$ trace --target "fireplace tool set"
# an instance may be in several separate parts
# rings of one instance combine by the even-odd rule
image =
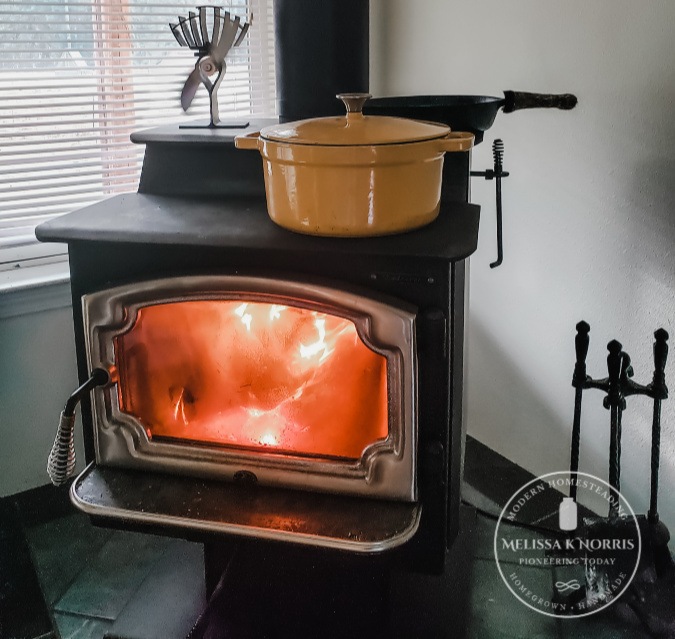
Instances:
[[[622,416],[626,406],[626,398],[636,395],[646,396],[653,400],[650,465],[651,465],[649,509],[646,516],[638,516],[642,551],[638,568],[623,603],[628,606],[641,622],[658,636],[672,637],[675,630],[675,617],[673,613],[673,601],[675,597],[675,564],[668,547],[670,536],[668,528],[658,515],[658,501],[661,427],[661,402],[669,396],[665,378],[665,368],[668,352],[668,333],[662,328],[655,331],[653,348],[654,370],[651,382],[645,385],[634,382],[630,356],[624,351],[621,343],[616,340],[609,341],[607,361],[608,377],[595,379],[586,374],[586,359],[589,347],[590,325],[582,320],[576,326],[575,348],[576,358],[572,382],[575,392],[575,399],[570,459],[570,475],[578,473],[581,429],[582,398],[585,390],[596,389],[604,392],[603,406],[610,414],[609,485],[618,492],[621,484],[621,456]],[[612,500],[607,518],[585,518],[586,535],[621,526],[618,500]],[[577,485],[573,482],[570,487],[570,498],[576,502]]]
[[[652,398],[654,403],[652,429],[651,456],[651,492],[648,522],[655,527],[659,522],[658,507],[658,485],[661,423],[661,402],[668,397],[668,391],[665,381],[665,368],[668,351],[668,333],[662,328],[654,332],[654,371],[652,381],[647,385],[640,385],[632,380],[633,374],[630,356],[622,350],[622,344],[616,340],[610,341],[607,346],[609,353],[607,359],[608,377],[601,379],[594,379],[586,374],[586,358],[589,346],[589,338],[590,326],[582,320],[576,325],[577,333],[575,340],[576,360],[572,383],[575,389],[575,401],[570,460],[570,473],[577,473],[579,466],[579,452],[581,428],[581,414],[583,391],[589,389],[597,389],[607,393],[602,404],[610,413],[609,485],[620,492],[621,442],[622,414],[626,407],[626,398],[633,395],[642,395]],[[576,500],[576,486],[572,486],[570,496]]]
[[[190,11],[187,17],[179,16],[177,24],[170,23],[170,28],[179,45],[194,51],[197,59],[194,69],[187,78],[181,93],[181,105],[184,111],[188,110],[200,85],[203,84],[208,92],[210,103],[210,121],[207,127],[244,128],[249,123],[226,124],[220,122],[217,92],[226,71],[225,59],[231,49],[238,47],[246,36],[252,20],[243,22],[239,16],[232,17],[230,13],[216,6],[200,6],[197,13]],[[198,124],[193,124],[188,128],[203,128]]]

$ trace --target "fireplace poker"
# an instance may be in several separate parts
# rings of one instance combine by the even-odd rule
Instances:
[[[616,340],[611,340],[607,347],[609,353],[607,357],[608,377],[607,394],[603,401],[603,406],[610,411],[610,442],[609,465],[609,485],[619,493],[620,489],[621,441],[621,427],[622,413],[626,406],[623,390],[623,381],[632,375],[629,356],[623,352],[621,343]],[[618,512],[618,501],[613,501],[611,514]]]
[[[648,513],[648,519],[651,524],[657,524],[659,520],[658,507],[658,497],[660,454],[660,445],[661,429],[660,424],[661,402],[668,397],[668,391],[665,381],[665,368],[668,352],[668,346],[667,341],[669,337],[668,333],[662,327],[654,333],[655,340],[653,348],[655,370],[651,385],[654,401],[652,427],[651,458],[650,505]]]
[[[576,325],[577,333],[575,340],[576,361],[573,375],[572,384],[575,389],[575,400],[572,435],[570,462],[570,475],[577,474],[579,467],[580,432],[581,426],[581,414],[583,391],[588,378],[586,371],[586,361],[589,345],[589,336],[590,326],[585,321],[581,321]],[[570,496],[576,503],[577,491],[577,487],[574,482],[570,488]]]

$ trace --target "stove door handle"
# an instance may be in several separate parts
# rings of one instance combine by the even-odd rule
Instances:
[[[95,368],[89,378],[78,388],[69,397],[61,414],[59,424],[54,442],[48,458],[47,471],[53,486],[63,486],[75,473],[76,461],[74,442],[75,413],[77,405],[86,394],[96,387],[108,384],[110,380],[109,372],[101,368]]]
[[[54,442],[48,458],[47,466],[47,470],[50,480],[54,486],[62,486],[75,474],[76,458],[74,443],[74,437],[75,415],[68,415],[62,410],[60,418],[59,424]]]

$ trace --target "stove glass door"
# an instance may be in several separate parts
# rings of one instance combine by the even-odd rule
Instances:
[[[86,294],[82,299],[88,369],[104,368],[110,372],[110,383],[91,392],[95,460],[97,464],[235,481],[245,477],[262,485],[410,501],[416,501],[417,385],[416,309],[396,300],[379,298],[339,286],[241,275],[191,275],[130,283]]]
[[[332,314],[289,305],[239,300],[190,300],[139,307],[133,325],[114,339],[119,409],[142,423],[150,440],[190,444],[205,444],[323,458],[359,459],[367,447],[388,437],[387,358],[365,345],[352,321]]]

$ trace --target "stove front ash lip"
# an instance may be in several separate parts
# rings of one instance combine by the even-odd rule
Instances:
[[[152,500],[148,500],[142,480],[129,487],[122,502],[117,498],[105,474],[114,469],[101,469],[92,461],[74,481],[69,489],[72,504],[89,516],[148,526],[169,527],[194,532],[233,535],[372,555],[389,551],[410,541],[418,531],[422,510],[422,504],[400,502],[363,500],[357,497],[349,497],[351,509],[339,531],[331,522],[336,516],[331,505],[311,509],[299,519],[294,519],[292,527],[286,527],[287,510],[260,513],[261,500],[257,491],[252,511],[245,500],[218,493],[219,502],[228,501],[230,505],[235,505],[239,516],[228,519],[220,515],[205,515],[192,509],[189,501],[179,499],[180,508],[168,512]],[[291,502],[314,497],[311,493],[290,490],[284,492]],[[383,531],[379,518],[389,519],[395,518],[396,524]],[[260,524],[244,523],[250,515],[254,516]],[[199,490],[192,488],[190,500],[201,495]],[[274,524],[275,514],[281,515],[282,524]],[[158,481],[154,475],[148,482]],[[222,484],[223,488],[236,485]],[[126,502],[135,502],[131,508]]]
[[[261,484],[306,490],[415,502],[417,498],[417,365],[415,331],[416,308],[398,301],[385,301],[337,287],[262,277],[208,275],[177,277],[143,281],[84,295],[82,301],[86,351],[90,370],[99,367],[114,372],[115,358],[113,338],[129,329],[135,321],[138,309],[151,304],[196,300],[240,300],[285,304],[340,316],[354,322],[359,336],[368,347],[387,358],[388,377],[389,433],[387,439],[368,446],[359,460],[318,461],[257,451],[253,453],[217,447],[193,446],[151,441],[140,421],[120,410],[116,383],[97,388],[92,395],[92,405],[96,464],[165,472],[198,477],[231,480],[237,471],[253,472]]]

